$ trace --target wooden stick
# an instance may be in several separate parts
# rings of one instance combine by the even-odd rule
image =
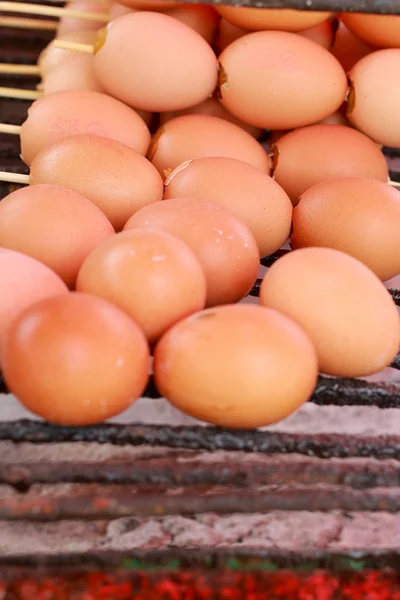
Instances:
[[[4,17],[0,16],[0,27],[6,27],[24,29],[34,29],[43,30],[56,31],[58,27],[58,21],[47,20],[43,19],[35,19],[15,17]]]
[[[73,17],[85,20],[90,20],[102,22],[109,22],[109,14],[105,13],[100,13],[88,12],[71,9],[67,9],[42,5],[38,5],[26,3],[0,1],[0,12],[7,12],[27,14],[32,14],[57,17]]]
[[[56,48],[68,50],[74,50],[79,52],[92,54],[94,49],[93,45],[74,42],[67,41],[59,39],[55,39],[53,42],[53,47]]]
[[[389,180],[388,184],[394,187],[399,188],[400,188],[400,182]]]
[[[20,135],[21,127],[21,126],[0,123],[0,133],[3,133],[15,135]]]
[[[39,65],[12,64],[4,63],[0,63],[0,74],[33,75],[40,75],[41,71]]]
[[[43,95],[41,91],[37,90],[28,90],[17,88],[0,87],[0,97],[18,99],[35,100],[39,98]]]
[[[0,181],[13,183],[24,184],[29,185],[30,179],[29,175],[0,171]]]

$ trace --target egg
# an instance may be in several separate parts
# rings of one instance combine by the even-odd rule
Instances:
[[[400,88],[393,74],[400,70],[400,49],[386,49],[374,52],[361,59],[349,72],[349,78],[352,87],[348,103],[347,117],[353,125],[378,143],[383,145],[396,147],[400,146],[400,112],[398,108],[400,101]]]
[[[329,18],[331,13],[327,12],[313,11],[306,10],[302,11],[287,9],[277,9],[245,7],[239,7],[227,5],[216,5],[216,8],[222,18],[241,28],[254,31],[275,30],[280,30],[290,32],[295,32],[307,29]]]
[[[112,225],[99,209],[88,200],[76,192],[58,186],[48,185],[37,185],[20,189],[5,197],[0,203],[0,246],[21,252],[34,258],[45,264],[58,274],[69,287],[73,287],[79,270],[84,260],[97,244],[114,234]]]
[[[112,2],[110,10],[110,21],[111,21],[119,17],[129,13],[134,12],[138,9],[128,7],[122,4],[116,2]]]
[[[345,72],[338,61],[326,50],[312,41],[296,34],[277,31],[262,31],[243,36],[228,46],[220,55],[219,89],[222,105],[239,119],[262,128],[281,130],[296,128],[318,122],[336,111],[344,101],[347,89],[347,80]]]
[[[52,423],[69,426],[84,426],[96,424],[125,410],[143,393],[149,375],[149,351],[145,338],[137,325],[121,310],[104,300],[90,295],[70,292],[61,296],[45,299],[32,305],[15,320],[6,339],[3,355],[3,368],[7,385],[28,410]]]
[[[218,36],[216,42],[216,49],[218,53],[220,53],[235,40],[250,32],[246,29],[244,29],[233,24],[223,18],[221,18],[219,26]]]
[[[171,326],[181,319],[203,308],[206,300],[206,280],[200,263],[190,248],[181,240],[163,232],[138,229],[123,232],[115,235],[97,246],[85,261],[79,273],[76,286],[78,291],[88,292],[108,300],[121,308],[140,326],[149,341],[153,343]]]
[[[301,197],[298,205],[293,211],[293,229],[290,243],[294,249],[308,246],[323,246],[343,251],[353,256],[368,266],[381,280],[387,280],[400,273],[400,193],[388,184],[368,178],[345,178],[322,182],[306,191]]]
[[[120,0],[120,4],[121,4],[133,9],[140,10],[163,11],[180,5],[180,2],[169,0]]]
[[[86,134],[97,135],[112,139],[131,147],[142,154],[146,154],[150,141],[150,133],[142,118],[132,109],[115,99],[98,92],[82,90],[68,90],[42,97],[34,102],[28,110],[28,116],[21,128],[21,148],[23,161],[29,166],[40,151],[48,145],[64,138],[79,134]]]
[[[217,81],[217,60],[211,47],[198,33],[180,21],[165,14],[152,12],[132,12],[113,21],[100,34],[95,44],[94,64],[96,77],[109,94],[121,101],[136,108],[152,112],[161,112],[171,110],[181,110],[205,100],[214,91]]]
[[[244,429],[269,425],[286,417],[297,409],[311,396],[317,377],[317,362],[314,348],[305,333],[292,321],[275,311],[252,305],[228,305],[203,311],[182,321],[169,330],[157,345],[154,355],[154,376],[158,389],[176,408],[196,418],[219,426]]]
[[[183,162],[187,160],[196,159],[209,156],[238,159],[254,166],[265,172],[269,173],[268,157],[263,147],[247,132],[237,125],[224,119],[202,114],[192,114],[178,117],[165,123],[159,129],[153,138],[148,153],[148,158],[161,174],[166,176]]]
[[[60,19],[58,24],[57,35],[67,35],[83,29],[96,31],[102,27],[104,23],[100,21],[96,20],[81,19],[80,17],[63,15]],[[82,0],[73,0],[66,3],[64,8],[83,12],[97,14],[95,13],[105,14],[109,13],[109,8],[110,2],[106,2],[105,0],[98,1]]]
[[[249,133],[254,137],[258,138],[261,134],[261,129],[245,123],[237,118],[226,110],[217,97],[213,95],[202,102],[196,105],[181,111],[173,111],[162,113],[160,115],[160,126],[171,120],[180,116],[191,114],[201,114],[221,118],[237,125]]]
[[[168,9],[165,13],[183,23],[191,28],[207,41],[208,44],[212,45],[218,28],[219,16],[215,9],[211,6],[203,4],[181,4],[178,6]]]
[[[364,42],[350,31],[342,21],[339,21],[332,49],[332,53],[341,64],[345,71],[347,72],[363,57],[372,52],[373,48]],[[373,15],[375,19],[377,15]]]
[[[292,205],[290,199],[281,187],[270,177],[262,171],[244,162],[228,158],[209,157],[186,162],[175,170],[165,182],[164,198],[193,198],[209,202],[227,210],[240,219],[249,227],[257,243],[261,257],[271,254],[281,247],[287,240],[290,232],[292,213]]]
[[[38,65],[41,71],[42,77],[44,77],[54,69],[57,68],[67,60],[74,59],[77,55],[76,50],[70,50],[54,47],[55,41],[60,40],[73,42],[92,45],[96,37],[96,32],[91,30],[85,30],[72,32],[62,35],[58,34],[55,40],[52,40],[40,54],[38,60]]]
[[[368,177],[384,182],[388,180],[388,167],[384,156],[375,143],[365,135],[349,127],[340,125],[318,124],[295,130],[285,135],[278,140],[273,150],[275,166],[273,174],[274,178],[283,188],[290,197],[294,205],[298,203],[300,195],[313,186],[328,179],[334,179],[344,177]]]
[[[329,19],[325,19],[325,20],[307,29],[298,32],[298,34],[318,44],[327,50],[331,50],[333,44],[334,38],[334,31],[332,21]]]
[[[86,54],[78,54],[74,57],[64,61],[59,67],[55,68],[48,73],[43,80],[42,84],[43,94],[46,95],[66,90],[90,90],[100,92],[104,91],[102,87],[97,80],[94,74],[93,61],[93,56]]]
[[[37,260],[19,252],[0,247],[0,277],[1,285],[0,308],[0,350],[3,346],[5,335],[10,325],[17,316],[32,304],[47,297],[66,293],[68,289],[62,279],[48,267]]]
[[[368,44],[375,47],[382,48],[400,48],[400,16],[392,15],[361,14],[357,13],[342,13],[340,18],[349,30],[359,38]]]
[[[260,256],[255,239],[248,227],[231,213],[216,205],[189,198],[178,198],[156,203],[140,210],[126,223],[125,230],[139,228],[164,231],[180,239],[190,247],[201,263],[207,281],[207,306],[237,302],[249,292],[255,282],[258,273]]]
[[[297,323],[306,332],[316,348],[320,369],[324,373],[341,377],[362,377],[378,372],[387,366],[397,354],[400,343],[400,320],[395,304],[386,289],[373,272],[355,258],[341,252],[327,248],[304,248],[287,254],[276,262],[268,271],[263,280],[260,291],[260,305],[279,311]]]
[[[45,184],[60,185],[76,191],[91,200],[106,216],[116,230],[121,230],[127,221],[136,211],[153,202],[161,200],[163,195],[163,182],[157,171],[146,158],[131,148],[113,140],[93,135],[75,135],[45,147],[31,163],[30,185]]]

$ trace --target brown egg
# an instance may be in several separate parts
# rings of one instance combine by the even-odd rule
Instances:
[[[368,178],[347,178],[322,182],[306,191],[301,197],[300,202],[293,212],[293,230],[291,242],[293,248],[308,246],[323,246],[343,251],[353,256],[365,264],[383,280],[387,280],[400,273],[400,193],[388,184]]]
[[[215,204],[227,210],[243,221],[253,233],[262,257],[271,254],[282,246],[287,240],[290,232],[292,213],[292,205],[289,198],[282,188],[267,174],[256,168],[243,162],[227,158],[209,157],[187,162],[177,168],[166,181],[164,198],[194,198]]]
[[[207,306],[237,302],[249,292],[255,282],[258,273],[260,256],[255,239],[248,227],[231,213],[215,205],[190,198],[179,198],[156,203],[137,212],[126,224],[125,230],[138,228],[164,231],[180,239],[190,247],[201,263],[207,281]]]
[[[125,145],[107,138],[91,135],[76,135],[62,140],[44,148],[36,157],[31,166],[30,185],[45,184],[59,185],[75,190],[93,202],[108,218],[116,230],[121,230],[127,221],[136,211],[153,202],[161,200],[163,195],[163,185],[161,177],[149,161],[139,153]]]
[[[356,36],[347,28],[343,22],[339,21],[338,29],[335,35],[334,45],[333,43],[332,53],[341,64],[345,71],[348,72],[362,58],[372,52],[373,48],[364,42]]]
[[[35,101],[28,110],[28,116],[21,129],[21,142],[22,158],[28,166],[40,151],[47,146],[64,138],[79,134],[86,134],[97,135],[120,142],[143,154],[147,152],[150,141],[150,133],[142,118],[133,110],[110,96],[92,91],[70,90],[49,95]]]
[[[310,40],[295,34],[277,31],[263,31],[242,36],[225,49],[219,57],[220,68],[219,89],[223,106],[238,118],[259,127],[280,130],[290,129],[315,123],[331,114],[340,107],[345,98],[347,87],[347,80],[345,72],[337,60],[326,50]]]
[[[308,11],[302,11],[287,9],[277,9],[240,7],[217,5],[216,8],[222,18],[241,28],[253,31],[280,30],[290,32],[298,32],[309,28],[329,18],[332,13],[326,12]]]
[[[70,50],[54,47],[55,40],[52,40],[39,56],[38,65],[41,71],[42,77],[45,77],[49,72],[63,64],[67,60],[77,57],[77,52],[74,50]],[[82,30],[68,33],[64,35],[57,35],[57,40],[61,40],[93,45],[97,32],[89,30]]]
[[[0,201],[0,246],[21,252],[34,258],[45,264],[61,277],[69,287],[73,287],[79,270],[85,258],[101,241],[114,234],[112,225],[99,209],[88,200],[76,192],[58,186],[48,185],[36,185],[17,190]]]
[[[320,121],[319,124],[325,124],[342,125],[347,127],[351,127],[351,125],[344,115],[339,111],[337,111]]]
[[[216,48],[219,55],[227,46],[228,46],[234,41],[247,34],[250,31],[237,26],[222,18],[221,18],[219,26],[219,30],[216,42]]]
[[[396,355],[400,345],[400,325],[399,316],[394,302],[381,282],[367,267],[349,255],[327,248],[308,248],[291,252],[278,260],[268,271],[263,281],[260,292],[260,302],[264,306],[278,310],[300,325],[309,336],[316,349],[321,371],[326,374],[344,377],[362,377],[378,372],[388,365]]]
[[[149,375],[149,351],[145,338],[137,325],[121,310],[106,301],[87,294],[71,293],[37,302],[18,317],[7,336],[3,358],[4,375],[10,389],[27,409],[53,423],[68,426],[85,426],[99,423],[125,410],[143,393]]]
[[[359,38],[372,46],[380,48],[400,48],[400,16],[392,15],[385,15],[350,13],[342,13],[340,18],[347,27]]]
[[[146,111],[157,112],[183,109],[201,102],[214,92],[217,81],[217,62],[214,52],[206,41],[191,28],[176,19],[164,14],[152,12],[132,12],[110,23],[106,30],[102,30],[96,43],[94,60],[96,76],[108,93],[129,105]]]
[[[46,95],[67,90],[90,90],[100,92],[104,91],[102,87],[97,80],[94,73],[93,56],[86,54],[78,54],[74,57],[64,61],[60,66],[50,71],[44,78],[42,84],[43,94]]]
[[[301,194],[316,184],[329,179],[335,179],[345,177],[367,177],[387,182],[388,178],[388,167],[384,156],[375,143],[363,134],[349,127],[338,125],[317,124],[312,126],[298,129],[286,134],[277,141],[274,150],[276,167],[274,171],[274,179],[279,183],[289,196],[296,207]]]
[[[219,16],[215,9],[211,6],[203,4],[183,4],[167,10],[165,14],[166,14],[180,21],[191,28],[207,41],[208,44],[212,45],[216,35],[219,20]]]
[[[235,428],[254,428],[271,424],[286,417],[302,405],[312,394],[317,379],[317,362],[314,348],[306,335],[296,324],[277,312],[252,305],[230,305],[203,311],[179,323],[167,332],[157,345],[154,356],[154,375],[158,389],[175,407],[194,417],[219,426]]]
[[[160,126],[171,120],[180,116],[191,114],[201,114],[221,118],[237,125],[249,133],[254,137],[258,138],[261,133],[261,129],[248,124],[241,121],[227,111],[221,103],[216,95],[213,95],[201,103],[181,111],[166,112],[160,114]]]
[[[261,145],[248,133],[238,126],[223,119],[207,115],[194,114],[181,116],[170,121],[161,126],[152,140],[148,154],[149,159],[161,174],[165,176],[185,161],[209,156],[233,158],[243,161],[256,167],[265,172],[269,173],[269,166],[267,154]]]
[[[298,32],[298,34],[318,44],[327,50],[331,50],[333,44],[334,38],[334,33],[332,23],[330,19],[327,19],[313,26],[308,29]]]
[[[169,0],[120,0],[120,4],[127,6],[127,7],[142,11],[148,10],[153,11],[160,11],[167,10],[176,6],[180,6],[180,2],[177,2]]]
[[[352,87],[349,99],[347,117],[354,126],[380,144],[396,147],[400,146],[400,112],[398,108],[400,104],[400,88],[393,74],[400,71],[400,49],[387,49],[374,52],[360,60],[349,72],[349,77]]]
[[[110,21],[111,21],[119,17],[129,13],[134,12],[138,9],[128,7],[122,4],[115,2],[114,1],[111,5],[110,12]]]
[[[97,246],[84,263],[78,276],[77,285],[78,290],[95,294],[112,302],[121,308],[137,322],[150,342],[154,342],[170,327],[181,319],[203,308],[206,300],[206,280],[200,263],[190,248],[180,240],[163,232],[138,229],[119,233]]]
[[[82,19],[80,18],[67,16],[63,15],[60,19],[57,31],[57,35],[67,35],[83,29],[96,31],[104,26],[104,21]],[[65,8],[83,12],[107,14],[110,9],[110,2],[106,2],[103,0],[101,2],[86,0],[73,0],[66,4]]]
[[[17,316],[32,304],[44,298],[68,292],[67,285],[48,267],[31,257],[18,252],[0,247],[0,276],[1,286],[0,309],[0,350],[3,346],[6,330]]]

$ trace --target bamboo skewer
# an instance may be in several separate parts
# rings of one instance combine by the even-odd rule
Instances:
[[[72,9],[68,9],[43,5],[37,5],[26,3],[0,1],[0,12],[7,12],[38,15],[57,17],[73,17],[85,20],[89,20],[103,22],[109,22],[109,14],[105,13],[97,13],[81,11]]]
[[[39,98],[43,95],[41,91],[37,90],[28,90],[17,88],[0,87],[0,97],[7,98],[21,99],[30,100],[35,100]]]
[[[0,27],[5,27],[25,29],[34,29],[43,30],[56,31],[58,27],[58,21],[55,21],[43,19],[36,19],[16,17],[0,16]]]
[[[29,175],[0,171],[0,181],[12,183],[23,184],[29,185],[30,179]]]
[[[400,188],[400,182],[389,180],[388,184],[394,187],[399,188]]]
[[[0,63],[0,74],[25,75],[40,75],[41,71],[39,66],[37,65],[16,64]]]
[[[14,135],[19,135],[21,130],[21,126],[14,125],[8,124],[0,123],[0,133],[4,133]]]
[[[58,39],[54,39],[53,44],[54,48],[69,50],[73,50],[84,53],[92,54],[94,49],[93,45],[74,42]]]

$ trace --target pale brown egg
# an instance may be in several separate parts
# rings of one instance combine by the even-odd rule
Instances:
[[[310,40],[296,34],[277,31],[263,31],[249,34],[238,39],[225,49],[220,56],[219,90],[222,105],[239,119],[259,127],[278,130],[290,129],[316,123],[336,111],[344,101],[347,89],[347,80],[345,72],[338,61],[326,50]]]
[[[298,32],[309,28],[329,18],[331,12],[301,11],[289,9],[278,9],[243,7],[238,7],[227,5],[216,5],[216,8],[222,18],[241,28],[253,31],[278,30],[290,32]]]
[[[353,67],[349,73],[352,89],[349,96],[347,117],[355,127],[382,145],[397,147],[400,146],[400,87],[393,74],[400,71],[400,49],[386,49],[374,52],[364,57]]]
[[[191,249],[179,239],[162,232],[138,229],[120,233],[98,245],[85,261],[78,276],[77,290],[91,293],[109,300],[125,311],[141,328],[149,341],[153,343],[170,327],[181,319],[203,308],[206,300],[206,279],[199,261]]]
[[[79,270],[86,257],[100,242],[114,234],[114,230],[111,224],[101,211],[88,200],[76,192],[58,186],[48,185],[36,185],[17,190],[0,201],[0,246],[21,252],[34,258],[45,264],[58,274],[69,287],[73,287]]]
[[[395,304],[382,283],[366,266],[349,255],[327,248],[308,248],[291,252],[278,260],[268,271],[261,285],[260,301],[263,306],[278,310],[300,325],[308,335],[316,348],[320,369],[323,373],[343,377],[362,377],[378,372],[387,366],[396,355],[400,344],[400,320]]]
[[[83,29],[96,31],[103,27],[105,23],[104,21],[81,19],[78,17],[74,17],[63,15],[60,19],[57,31],[57,36],[70,34]],[[109,13],[110,7],[110,2],[106,2],[105,0],[92,2],[89,0],[71,0],[73,1],[66,4],[64,8],[90,13],[98,13],[105,14]]]
[[[335,111],[335,112],[319,122],[321,124],[325,124],[342,125],[347,127],[351,127],[351,125],[344,115],[340,111]]]
[[[66,426],[86,426],[99,423],[127,409],[144,391],[149,375],[149,350],[144,335],[136,324],[120,309],[104,300],[90,295],[71,292],[57,297],[45,299],[31,306],[16,319],[6,339],[3,357],[4,376],[11,391],[28,410],[53,423]]]
[[[335,35],[334,43],[332,49],[332,53],[341,64],[345,71],[348,72],[362,58],[372,52],[373,48],[364,42],[350,31],[343,22],[339,21],[338,28]]]
[[[217,81],[217,60],[212,48],[196,31],[174,18],[162,13],[148,12],[134,12],[123,16],[110,23],[106,29],[102,31],[96,43],[94,61],[96,77],[109,94],[131,106],[151,112],[159,112],[183,109],[201,102],[214,92]]]
[[[244,222],[252,232],[256,240],[260,254],[263,257],[272,253],[281,247],[287,240],[290,232],[292,213],[292,205],[289,198],[282,188],[270,177],[262,171],[244,162],[228,158],[218,157],[208,157],[191,161],[179,166],[166,181],[164,198],[194,198],[215,204],[229,211]]]
[[[70,50],[54,47],[55,40],[52,40],[41,53],[38,60],[38,65],[41,71],[42,77],[44,77],[52,70],[59,67],[64,61],[77,57],[77,52],[74,50]],[[82,30],[68,33],[64,35],[57,35],[56,39],[61,40],[85,44],[93,44],[96,37],[96,32],[89,30]]]
[[[78,192],[93,202],[106,216],[116,230],[121,230],[127,221],[136,211],[153,202],[161,200],[163,195],[163,182],[157,171],[147,159],[131,148],[107,138],[91,135],[76,135],[62,140],[46,147],[37,155],[31,166],[30,185],[45,184],[60,185]]]
[[[64,60],[62,64],[56,68],[52,69],[43,79],[42,86],[43,94],[46,95],[67,90],[90,90],[100,92],[104,91],[102,87],[95,76],[94,71],[93,56],[86,54],[82,54],[76,53],[75,57]]]
[[[0,278],[1,284],[0,307],[0,350],[2,349],[6,332],[9,326],[18,315],[32,304],[47,297],[67,293],[68,289],[62,279],[48,267],[31,257],[18,252],[0,247]]]
[[[234,41],[247,34],[250,31],[237,26],[222,18],[221,18],[219,26],[219,30],[216,42],[216,49],[219,54],[228,46]]]
[[[314,348],[305,333],[293,322],[277,312],[252,305],[229,305],[203,311],[179,323],[167,332],[157,345],[154,356],[154,375],[158,389],[174,406],[193,417],[219,426],[235,428],[254,428],[271,424],[285,418],[309,399],[315,386],[317,377],[317,362]]]
[[[268,156],[263,147],[247,132],[240,127],[223,119],[208,115],[193,114],[179,117],[171,120],[161,126],[153,138],[148,153],[148,157],[160,174],[165,176],[185,161],[209,156],[233,158],[250,164],[269,174]]]
[[[135,12],[137,9],[125,6],[125,5],[115,2],[113,2],[110,9],[110,21],[111,21],[119,17],[129,13],[131,12]]]
[[[79,134],[87,134],[96,135],[115,140],[124,144],[143,154],[147,152],[150,141],[150,133],[142,118],[132,109],[115,99],[104,94],[92,91],[68,90],[46,96],[35,101],[28,110],[28,116],[21,129],[21,142],[22,158],[28,166],[40,151],[47,146],[64,138]]]
[[[211,6],[203,4],[183,4],[167,10],[165,13],[183,23],[191,28],[207,41],[208,44],[212,45],[214,41],[217,32],[219,20],[219,16],[215,9]]]
[[[300,201],[293,213],[293,228],[291,244],[294,249],[306,246],[323,246],[343,251],[353,256],[368,266],[381,280],[388,280],[400,273],[400,192],[386,183],[366,178],[347,178],[322,182],[308,190],[301,196]]]
[[[213,204],[189,198],[179,198],[156,203],[140,210],[128,221],[124,229],[135,229],[139,228],[164,231],[180,239],[190,247],[201,263],[207,281],[207,306],[238,302],[250,291],[257,277],[260,257],[257,245],[253,235],[245,223],[226,210]]]
[[[313,186],[325,180],[346,177],[368,177],[384,182],[388,181],[388,168],[386,160],[381,151],[373,141],[365,135],[349,127],[340,125],[318,124],[295,130],[285,135],[278,140],[273,148],[275,168],[273,172],[274,179],[279,183],[289,196],[295,207],[298,203],[300,195]]]
[[[307,29],[298,32],[298,34],[318,44],[327,50],[331,50],[333,44],[334,38],[334,32],[331,20],[327,19]]]
[[[169,0],[120,0],[120,4],[127,6],[127,7],[142,11],[148,10],[151,11],[163,11],[180,5],[180,2]]]
[[[392,15],[360,14],[361,13],[342,13],[340,18],[347,27],[359,38],[371,46],[381,48],[400,48],[400,16]]]
[[[228,111],[225,108],[221,103],[216,95],[213,95],[201,103],[181,111],[167,112],[160,114],[160,126],[171,120],[180,116],[191,114],[200,114],[217,117],[221,119],[224,119],[237,125],[249,133],[254,137],[258,138],[263,130],[243,122],[238,119]]]

